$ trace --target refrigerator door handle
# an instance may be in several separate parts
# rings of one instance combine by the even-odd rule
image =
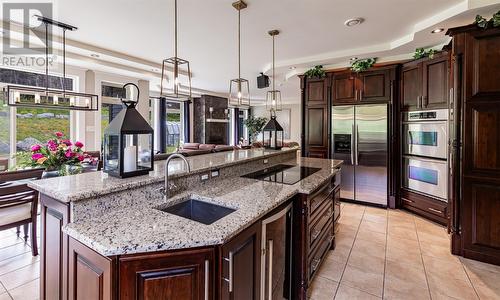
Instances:
[[[351,127],[351,164],[354,165],[355,163],[354,159],[354,155],[355,149],[354,148],[355,144],[354,135],[355,134],[354,127],[356,125],[352,124]]]
[[[360,125],[356,124],[356,135],[355,139],[356,137],[355,148],[355,155],[356,165],[358,165],[359,155],[358,147],[359,145],[359,126]]]

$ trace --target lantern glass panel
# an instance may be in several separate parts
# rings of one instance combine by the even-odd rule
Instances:
[[[124,134],[123,137],[124,144],[123,149],[123,173],[129,173],[143,170],[147,170],[151,168],[152,146],[152,134]]]
[[[105,134],[104,139],[104,160],[106,161],[104,165],[105,167],[105,171],[112,173],[119,173],[119,169],[120,147],[120,136],[116,134]]]

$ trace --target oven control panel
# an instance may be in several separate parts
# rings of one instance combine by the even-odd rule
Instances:
[[[409,120],[414,120],[431,119],[436,119],[436,112],[434,111],[430,111],[428,112],[423,112],[409,113]]]
[[[439,121],[448,120],[448,113],[449,113],[448,109],[438,109],[440,110],[420,111],[416,111],[406,112],[403,116],[403,121],[409,122],[422,121]]]

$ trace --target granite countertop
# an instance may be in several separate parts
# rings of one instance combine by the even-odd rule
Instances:
[[[164,181],[164,174],[165,160],[155,162],[154,166],[154,170],[147,175],[122,179],[112,177],[102,171],[85,173],[71,176],[56,177],[28,182],[28,186],[46,195],[63,202],[69,202],[96,197],[124,190],[143,186]],[[200,155],[187,158],[191,167],[191,174],[205,172],[213,169],[230,166],[236,164],[283,154],[289,152],[297,151],[299,149],[293,148],[285,148],[281,150],[252,149],[214,153],[204,155]],[[172,160],[169,166],[169,178],[180,177],[186,175],[186,168],[184,163],[180,160]]]
[[[188,197],[236,209],[234,212],[209,225],[203,224],[155,209],[154,205],[145,201],[142,205],[115,210],[111,212],[66,225],[62,230],[72,237],[103,255],[108,256],[205,246],[222,244],[278,206],[298,193],[309,194],[328,180],[337,172],[342,161],[310,158],[301,158],[286,163],[303,166],[321,168],[321,170],[292,185],[261,181],[253,179],[238,177],[223,179],[193,189],[175,196],[167,203],[177,203]]]

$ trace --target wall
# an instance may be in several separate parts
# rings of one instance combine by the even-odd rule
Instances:
[[[282,109],[290,109],[290,141],[294,141],[300,143],[301,139],[301,106],[298,102],[298,104],[284,104]],[[265,117],[269,119],[270,115],[269,116],[269,111],[267,111],[265,106],[256,106],[252,108],[252,115],[260,117]],[[278,122],[280,121],[278,118]]]

